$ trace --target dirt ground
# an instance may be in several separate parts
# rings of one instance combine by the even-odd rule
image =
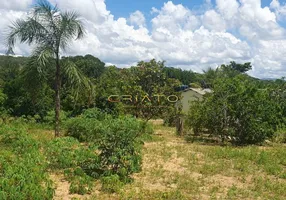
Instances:
[[[143,153],[143,164],[141,172],[133,175],[134,180],[133,183],[125,185],[118,194],[111,194],[105,193],[100,190],[100,182],[96,183],[93,194],[83,196],[77,195],[70,195],[68,191],[69,187],[69,183],[59,174],[52,174],[51,176],[57,186],[54,200],[83,199],[155,199],[257,199],[268,199],[272,197],[275,199],[283,199],[285,196],[286,183],[285,179],[278,178],[274,176],[267,175],[267,173],[251,162],[244,161],[237,158],[231,160],[222,158],[214,159],[214,151],[222,151],[222,147],[211,146],[194,143],[187,143],[184,139],[175,135],[175,128],[162,127],[162,120],[153,121],[155,128],[155,135],[153,141],[144,144]],[[264,185],[269,182],[270,185]]]

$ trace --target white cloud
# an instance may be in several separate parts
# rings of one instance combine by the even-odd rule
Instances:
[[[202,17],[203,25],[210,30],[217,31],[225,31],[226,27],[226,24],[224,19],[214,10],[210,10],[206,12],[205,13]]]
[[[28,7],[32,4],[32,0],[1,0],[0,3],[0,8],[4,10],[10,10],[19,11],[23,11],[27,10]]]
[[[238,12],[239,4],[236,0],[216,0],[217,7],[220,12],[222,13],[225,18],[225,19],[229,20],[233,18]]]
[[[142,12],[141,12],[137,10],[138,11],[136,11],[130,15],[129,22],[130,20],[131,25],[140,26],[138,27],[142,26],[142,27],[146,25],[145,18]]]
[[[7,37],[9,32],[9,28],[8,27],[16,20],[25,16],[26,16],[26,12],[20,11],[8,10],[0,9],[0,33],[0,53],[4,53],[7,51],[6,40]],[[20,45],[16,45],[14,51],[16,54],[27,55],[30,53],[30,49],[28,45],[26,44],[18,44]]]
[[[111,12],[107,8],[104,0],[87,0],[83,1],[71,0],[50,0],[51,3],[57,3],[60,9],[67,10],[75,10],[82,16],[87,32],[86,37],[82,40],[73,42],[66,54],[74,55],[79,54],[93,54],[107,63],[123,67],[130,66],[141,60],[148,60],[154,58],[168,61],[167,65],[198,71],[234,60],[238,62],[245,62],[249,61],[253,62],[254,69],[250,74],[261,77],[274,77],[286,74],[286,62],[285,58],[286,48],[286,37],[285,30],[277,21],[282,15],[284,7],[277,0],[273,0],[269,7],[261,8],[261,0],[216,0],[216,6],[210,5],[200,12],[195,12],[180,4],[175,4],[171,1],[166,2],[161,8],[152,8],[151,12],[154,18],[147,22],[142,12],[138,10],[131,14],[128,19],[122,18],[115,19]],[[17,18],[23,17],[31,4],[32,0],[1,0],[0,5],[0,40],[3,41],[9,24]],[[28,55],[31,49],[26,45],[16,45],[15,53]],[[0,43],[0,53],[5,52],[5,45]],[[151,22],[152,28],[148,30],[146,25]]]
[[[275,12],[276,15],[279,20],[282,20],[286,18],[286,6],[284,2],[284,6],[283,4],[282,6],[278,0],[272,0],[272,2],[270,4],[270,8],[272,8]]]

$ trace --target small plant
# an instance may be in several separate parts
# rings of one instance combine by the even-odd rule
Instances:
[[[91,193],[93,188],[93,179],[87,175],[85,173],[80,167],[78,167],[72,170],[71,169],[65,170],[65,176],[70,183],[70,187],[69,190],[71,194],[80,194],[82,195]]]
[[[101,121],[100,121],[90,118],[77,117],[77,118],[70,119],[67,123],[67,136],[73,137],[77,139],[81,142],[95,141],[95,140],[99,139],[100,135],[104,132],[104,128],[105,128]]]
[[[109,175],[111,176],[103,177],[101,180],[102,186],[102,190],[106,192],[113,193],[119,193],[124,184],[120,181],[120,177],[117,175]]]
[[[46,153],[45,151],[47,158],[48,158],[50,167],[54,168],[63,169],[67,168],[76,167],[78,163],[78,157],[77,152],[80,151],[81,145],[77,140],[71,137],[65,137],[63,138],[57,138],[53,140],[48,143],[46,149]]]
[[[40,153],[39,144],[26,133],[24,129],[12,128],[8,126],[3,126],[0,130],[0,143],[1,147],[0,152],[0,199],[2,200],[17,199],[21,200],[30,199],[43,199],[45,200],[52,199],[54,192],[51,180],[49,180],[46,172],[47,168],[47,164],[43,155]]]

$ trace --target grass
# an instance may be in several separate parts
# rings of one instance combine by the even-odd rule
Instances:
[[[134,180],[131,184],[114,186],[115,193],[111,194],[104,190],[100,182],[96,181],[94,184],[94,189],[92,193],[84,196],[79,195],[69,194],[69,184],[63,177],[62,172],[50,172],[53,180],[57,186],[55,199],[92,199],[100,200],[111,199],[117,200],[138,199],[146,200],[155,199],[171,199],[169,200],[197,199],[285,199],[286,193],[286,150],[284,145],[235,147],[231,146],[223,146],[212,144],[208,145],[206,141],[197,140],[189,143],[182,138],[177,137],[174,128],[164,127],[156,122],[155,129],[155,135],[147,139],[143,149],[143,164],[141,172],[133,175]],[[39,127],[29,129],[30,134],[41,143],[45,143],[52,139],[52,131]]]
[[[270,147],[260,147],[256,146],[242,147],[221,146],[213,144],[209,145],[204,141],[195,141],[192,143],[187,143],[184,139],[176,137],[174,128],[169,128],[156,124],[156,140],[145,143],[143,153],[143,170],[134,176],[135,180],[132,184],[127,185],[122,188],[119,193],[111,195],[98,191],[97,195],[92,195],[89,199],[177,199],[285,199],[286,193],[286,181],[285,177],[286,167],[285,161],[286,157],[285,152],[285,146],[281,145]]]

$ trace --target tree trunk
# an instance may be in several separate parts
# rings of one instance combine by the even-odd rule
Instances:
[[[176,129],[177,133],[179,136],[183,136],[183,120],[181,116],[178,116],[177,120],[176,121]]]
[[[61,85],[60,74],[60,69],[59,56],[57,56],[56,61],[56,69],[55,86],[55,137],[59,137],[60,133],[60,89]]]

